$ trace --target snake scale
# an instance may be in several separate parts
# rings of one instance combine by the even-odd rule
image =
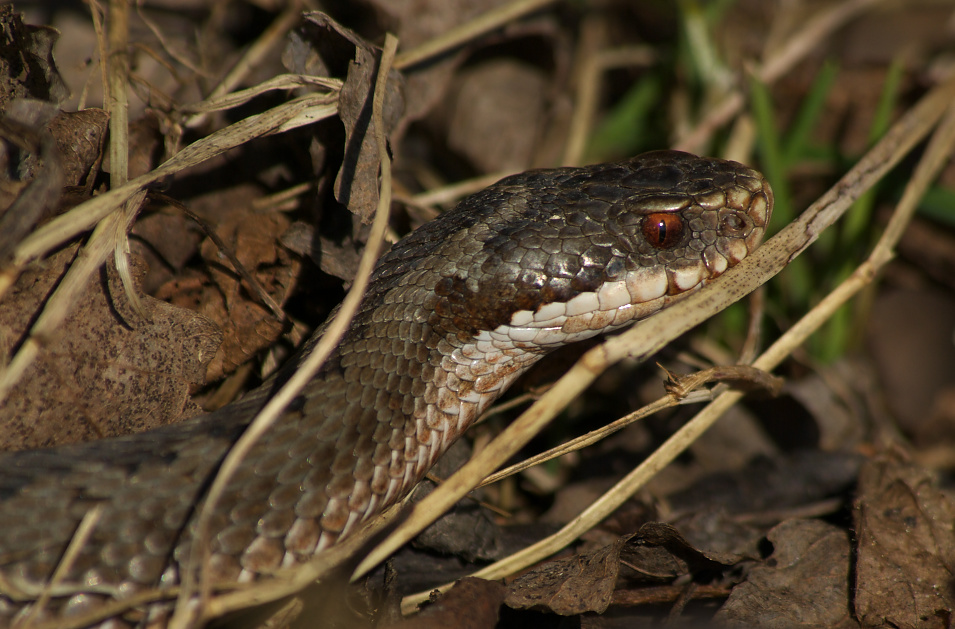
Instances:
[[[358,312],[338,349],[241,465],[214,513],[211,569],[215,581],[244,581],[310,559],[406,495],[437,459],[520,374],[554,347],[621,327],[652,314],[727,270],[754,249],[763,235],[772,208],[772,191],[763,175],[738,163],[660,150],[616,163],[528,172],[501,180],[405,237],[380,259]],[[108,600],[178,583],[179,567],[188,556],[198,506],[223,457],[269,395],[260,389],[240,401],[197,419],[137,435],[66,447],[0,456],[0,626],[18,626],[32,610],[34,620],[52,620],[84,613]],[[97,504],[103,515],[41,610],[33,600],[50,579],[82,517]],[[161,625],[158,608],[146,606],[105,622],[110,627]]]

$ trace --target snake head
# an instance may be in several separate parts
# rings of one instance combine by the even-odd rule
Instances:
[[[413,282],[431,282],[423,306],[433,313],[428,323],[466,341],[482,333],[507,338],[527,350],[544,350],[622,326],[653,313],[722,274],[750,253],[763,237],[773,204],[772,188],[759,172],[737,163],[675,151],[655,151],[621,162],[568,169],[537,170],[509,177],[467,199],[440,219],[411,234],[382,266],[414,267],[409,276]]]

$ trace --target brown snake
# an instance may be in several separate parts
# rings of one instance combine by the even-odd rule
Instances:
[[[771,211],[773,195],[763,175],[737,163],[661,150],[621,162],[576,168],[533,171],[503,179],[403,239],[381,258],[351,328],[333,356],[243,462],[213,514],[211,576],[217,581],[246,581],[311,558],[408,493],[443,452],[515,378],[554,347],[621,327],[655,312],[733,266],[759,244]],[[178,583],[179,565],[187,559],[199,504],[223,457],[269,395],[261,388],[243,400],[199,419],[133,436],[0,457],[0,626],[17,625],[33,610],[35,621],[81,614],[108,600]],[[55,570],[80,520],[94,505],[103,505],[102,517],[43,608],[34,610],[34,601]],[[159,607],[131,611],[107,627],[158,621]]]

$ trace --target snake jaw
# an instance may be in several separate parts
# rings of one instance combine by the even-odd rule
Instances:
[[[709,272],[710,279],[720,276],[730,267],[729,262],[724,256],[719,253],[715,245],[710,245],[705,248],[703,252],[703,262]]]

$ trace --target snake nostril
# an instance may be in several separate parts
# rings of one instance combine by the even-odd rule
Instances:
[[[720,229],[720,233],[727,235],[736,235],[740,234],[745,230],[746,224],[744,220],[738,215],[734,213],[730,213],[723,216],[721,220]]]
[[[643,220],[642,232],[648,243],[658,249],[669,249],[675,246],[681,241],[684,225],[683,219],[675,214],[660,212],[648,214]]]

